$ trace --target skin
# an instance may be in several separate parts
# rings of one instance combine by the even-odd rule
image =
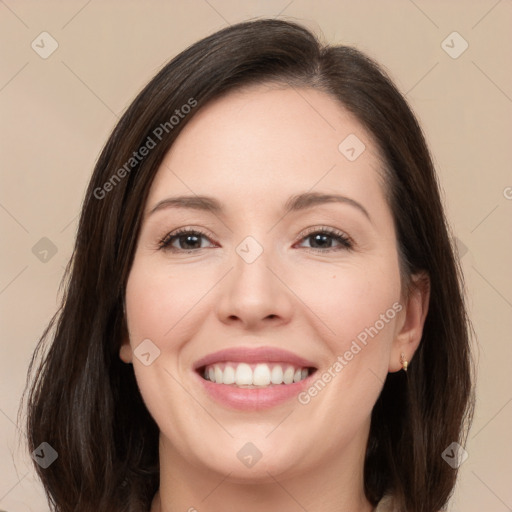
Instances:
[[[204,106],[185,128],[165,158],[153,182],[126,291],[128,334],[119,354],[124,362],[132,363],[143,398],[160,429],[160,489],[153,501],[151,512],[244,510],[250,512],[265,510],[328,512],[373,510],[363,492],[363,464],[372,410],[388,372],[401,371],[400,353],[410,361],[420,341],[428,303],[428,285],[416,275],[407,294],[402,289],[393,218],[385,197],[379,154],[370,134],[333,98],[318,90],[258,85],[228,94]],[[213,401],[198,384],[191,366],[201,357],[221,349],[238,346],[271,346],[287,349],[316,363],[319,374],[331,367],[365,328],[372,325],[397,302],[403,307],[306,406],[293,399],[279,406],[261,411],[237,411]],[[303,211],[285,213],[285,202],[290,196],[309,191],[341,194],[364,206],[370,218],[350,203],[325,203]],[[149,213],[164,198],[195,194],[213,196],[225,206],[221,213],[214,213],[183,208],[165,208]],[[208,232],[195,250],[175,239],[174,251],[159,249],[159,240],[183,226]],[[331,237],[321,246],[303,230],[324,227],[341,231],[354,240],[350,250]],[[263,247],[263,253],[250,265],[239,256],[235,248],[249,234]],[[355,161],[349,161],[337,148],[349,134],[356,134],[367,148]],[[159,348],[160,356],[147,367],[132,352],[146,338]],[[237,451],[251,441],[263,456],[249,469],[237,459]]]

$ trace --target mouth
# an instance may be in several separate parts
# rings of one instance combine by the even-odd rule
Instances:
[[[305,380],[317,370],[313,367],[305,367],[282,362],[272,363],[263,362],[255,363],[229,361],[202,366],[197,371],[202,378],[212,383],[228,385],[248,389],[256,389],[277,386],[287,386]]]
[[[293,399],[310,384],[312,375],[318,370],[314,363],[287,351],[270,347],[246,348],[242,347],[223,350],[207,356],[196,362],[194,366],[195,373],[200,381],[208,397],[227,407],[245,410],[259,410],[278,405]]]

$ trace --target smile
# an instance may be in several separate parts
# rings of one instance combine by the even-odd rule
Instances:
[[[195,362],[194,372],[208,398],[227,408],[250,411],[265,409],[291,401],[310,384],[310,378],[317,369],[314,363],[289,351],[272,347],[239,347],[222,350],[208,355]]]
[[[315,369],[294,366],[287,363],[263,363],[252,364],[241,362],[226,362],[224,363],[214,364],[205,366],[202,372],[203,378],[213,383],[237,386],[247,388],[257,388],[281,385],[288,385],[299,382],[307,378]]]

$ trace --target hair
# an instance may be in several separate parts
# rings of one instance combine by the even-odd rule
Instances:
[[[464,445],[473,411],[473,377],[470,353],[471,329],[464,302],[463,278],[443,209],[438,182],[424,136],[409,106],[385,72],[370,58],[352,47],[323,45],[310,31],[295,23],[266,19],[235,24],[195,43],[166,64],[136,97],[114,128],[96,163],[83,203],[74,250],[65,274],[62,304],[43,334],[32,357],[27,382],[27,435],[30,452],[45,441],[58,452],[58,458],[47,470],[35,465],[52,508],[60,512],[124,512],[148,509],[159,484],[158,428],[144,404],[131,367],[119,359],[119,347],[127,328],[123,308],[125,288],[136,248],[143,210],[152,181],[163,159],[183,128],[205,104],[225,93],[251,85],[274,83],[292,87],[310,87],[331,95],[360,122],[373,138],[382,158],[386,192],[395,225],[401,272],[406,277],[422,272],[430,278],[430,301],[421,341],[407,372],[389,373],[373,410],[364,468],[364,486],[367,499],[374,505],[386,494],[393,494],[397,512],[433,512],[442,509],[453,492],[457,472],[440,457],[443,451],[454,441]],[[151,140],[156,144],[149,152],[138,151]]]

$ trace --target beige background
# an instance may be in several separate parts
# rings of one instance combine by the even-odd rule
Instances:
[[[56,308],[59,281],[71,252],[79,209],[93,165],[117,118],[141,88],[165,62],[194,41],[231,23],[254,17],[269,16],[301,21],[330,42],[352,44],[372,55],[388,69],[420,118],[436,161],[451,224],[458,239],[466,277],[470,309],[479,342],[479,378],[476,417],[467,448],[469,458],[461,465],[461,478],[450,508],[452,512],[508,511],[512,509],[512,447],[510,441],[512,422],[511,332],[512,328],[512,221],[511,137],[512,133],[512,77],[510,61],[512,14],[512,0],[434,1],[421,0],[365,1],[290,0],[260,1],[208,0],[176,1],[30,1],[0,0],[0,68],[1,156],[0,221],[2,232],[0,303],[2,326],[0,369],[0,509],[10,512],[49,510],[18,439],[17,412],[29,358],[44,327]],[[450,57],[441,44],[455,30],[470,46],[457,58]],[[58,42],[58,49],[45,60],[31,48],[32,41],[40,53],[51,48],[48,36],[37,37],[45,30]],[[57,247],[56,255],[42,253],[31,249],[45,236]],[[463,41],[452,36],[447,40],[451,53],[461,51]]]

